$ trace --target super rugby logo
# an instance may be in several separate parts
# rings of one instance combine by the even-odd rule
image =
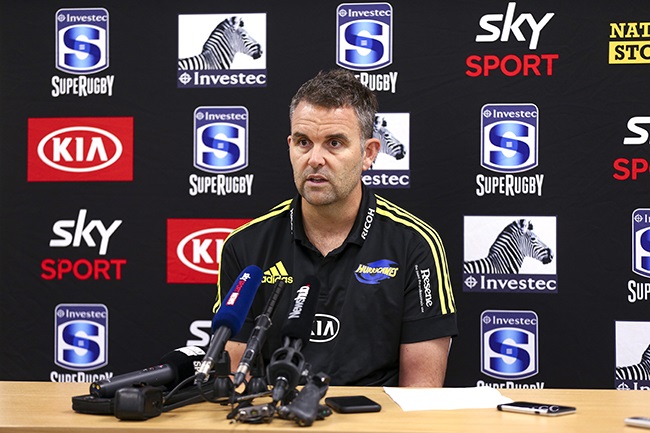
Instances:
[[[228,235],[236,228],[250,220],[244,219],[169,219],[168,223],[167,256],[167,283],[216,283],[219,271],[219,262],[224,242]]]
[[[133,181],[133,118],[125,117],[123,118],[68,118],[28,119],[28,181]]]
[[[366,264],[359,264],[355,272],[355,276],[358,281],[364,284],[379,284],[381,281],[395,277],[399,269],[398,264],[389,260],[384,259]]]
[[[376,70],[392,64],[392,6],[387,3],[347,3],[339,5],[337,9],[338,30],[337,37],[337,64],[345,68],[358,71]]]

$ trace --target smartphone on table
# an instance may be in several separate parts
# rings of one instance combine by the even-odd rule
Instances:
[[[625,424],[630,426],[639,427],[650,429],[650,417],[629,417],[624,420]]]
[[[531,402],[519,401],[511,403],[501,404],[497,406],[497,410],[504,411],[522,413],[549,416],[557,416],[571,414],[576,412],[576,407]]]
[[[362,395],[356,395],[352,396],[347,396],[327,397],[325,400],[325,404],[337,412],[342,413],[352,413],[373,412],[377,412],[381,410],[381,405],[367,397]]]

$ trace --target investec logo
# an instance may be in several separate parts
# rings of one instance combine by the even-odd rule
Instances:
[[[66,369],[84,371],[93,370],[108,364],[108,310],[106,306],[101,304],[60,304],[55,307],[55,364]],[[55,378],[52,374],[52,381],[59,381]]]
[[[111,117],[85,118],[28,118],[28,182],[49,181],[133,181],[133,117]]]
[[[365,185],[377,188],[410,188],[410,113],[376,113],[375,118],[375,123],[373,131],[373,137],[379,139],[381,144],[380,151],[371,168],[363,173],[362,180]]]
[[[475,42],[480,43],[510,43],[511,35],[519,42],[528,42],[528,49],[532,52],[525,54],[507,54],[503,56],[499,56],[492,54],[468,56],[466,60],[467,69],[466,76],[473,77],[488,76],[492,74],[500,74],[508,77],[521,76],[549,76],[553,75],[554,61],[560,58],[558,53],[543,54],[537,54],[533,51],[537,49],[542,31],[556,14],[550,12],[541,17],[537,18],[530,13],[515,14],[517,2],[509,2],[504,13],[491,13],[483,15],[478,22],[483,32],[476,35]]]
[[[82,97],[97,94],[112,96],[114,80],[114,75],[107,75],[103,77],[89,77],[83,74],[95,74],[109,67],[109,15],[107,10],[102,8],[73,8],[71,9],[59,9],[55,15],[56,39],[56,68],[69,74],[79,75],[75,77],[65,77],[53,76],[51,82],[53,89],[51,93],[53,97],[70,94]]]
[[[464,216],[464,239],[463,292],[484,293],[537,293],[552,294],[557,293],[557,216]]]
[[[250,196],[252,192],[253,174],[248,174],[237,176],[227,176],[223,174],[240,171],[248,166],[248,110],[242,106],[220,107],[206,107],[197,107],[194,113],[194,166],[203,171],[218,174],[214,176],[201,176],[194,174],[190,175],[189,180],[190,186],[189,191],[190,195],[195,196],[199,194],[212,194],[221,196],[233,194],[244,194]]]
[[[610,23],[609,64],[646,64],[650,63],[650,22],[618,22],[614,23]]]
[[[242,13],[240,14],[200,14],[178,15],[178,45],[177,84],[179,88],[218,88],[241,87],[267,87],[267,75],[266,56],[267,52],[266,35],[266,13]]]
[[[632,268],[633,272],[645,278],[650,278],[650,209],[645,208],[635,209],[632,215]],[[650,282],[647,281],[643,282],[632,280],[628,280],[628,302],[633,303],[639,301],[646,301],[650,300]]]
[[[504,195],[508,196],[527,195],[536,195],[541,196],[544,178],[544,174],[537,174],[529,176],[516,176],[512,174],[530,170],[538,166],[538,133],[539,111],[536,105],[531,103],[521,104],[485,104],[481,110],[481,166],[489,170],[500,173],[507,173],[503,176],[487,176],[481,173],[476,176],[476,196],[493,195]]]
[[[533,311],[514,311],[486,310],[481,315],[481,372],[494,378],[506,380],[520,380],[538,374],[538,315]]]
[[[370,74],[365,71],[373,71],[386,67],[392,63],[392,32],[393,28],[392,21],[393,10],[389,3],[348,3],[337,6],[337,54],[336,63],[340,66],[355,71],[361,71],[355,76],[365,85],[373,91],[389,91],[395,94],[398,72],[391,72],[380,74]]]
[[[219,270],[219,262],[224,241],[233,230],[250,221],[249,219],[167,219],[167,283],[176,283],[216,284],[218,278]]]

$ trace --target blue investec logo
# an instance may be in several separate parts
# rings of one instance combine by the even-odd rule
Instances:
[[[483,312],[481,316],[481,332],[482,338],[481,349],[482,355],[481,372],[489,376],[506,380],[516,380],[530,377],[538,373],[538,358],[537,349],[538,321],[537,314],[532,311],[503,311],[489,310]]]
[[[352,4],[340,4],[337,10],[337,64],[345,68],[358,71],[367,71],[379,69],[392,63],[392,6],[387,3],[360,3]]]
[[[482,135],[481,142],[481,165],[490,170],[503,173],[513,173],[526,171],[537,166],[538,162],[538,108],[533,104],[485,104],[481,110]]]
[[[194,113],[194,167],[204,171],[214,173],[228,173],[244,169],[248,164],[248,112],[246,108],[241,106],[231,107],[198,107]]]
[[[70,370],[93,370],[105,366],[108,362],[108,308],[101,304],[60,304],[55,309],[55,364]]]
[[[637,209],[633,212],[632,219],[632,245],[633,271],[642,276],[650,278],[650,209]]]
[[[56,68],[65,72],[73,74],[89,74],[98,72],[107,68],[109,64],[108,35],[109,19],[108,10],[101,8],[94,8],[90,9],[59,9],[56,14]]]

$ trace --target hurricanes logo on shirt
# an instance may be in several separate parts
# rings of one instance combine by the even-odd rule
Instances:
[[[293,277],[289,275],[289,274],[282,262],[283,261],[279,261],[263,273],[262,284],[274,284],[280,280],[284,281],[287,284],[293,284]]]
[[[358,281],[364,284],[379,284],[381,281],[395,277],[399,269],[398,263],[386,259],[382,259],[377,261],[366,264],[359,264],[355,272],[355,276]]]

